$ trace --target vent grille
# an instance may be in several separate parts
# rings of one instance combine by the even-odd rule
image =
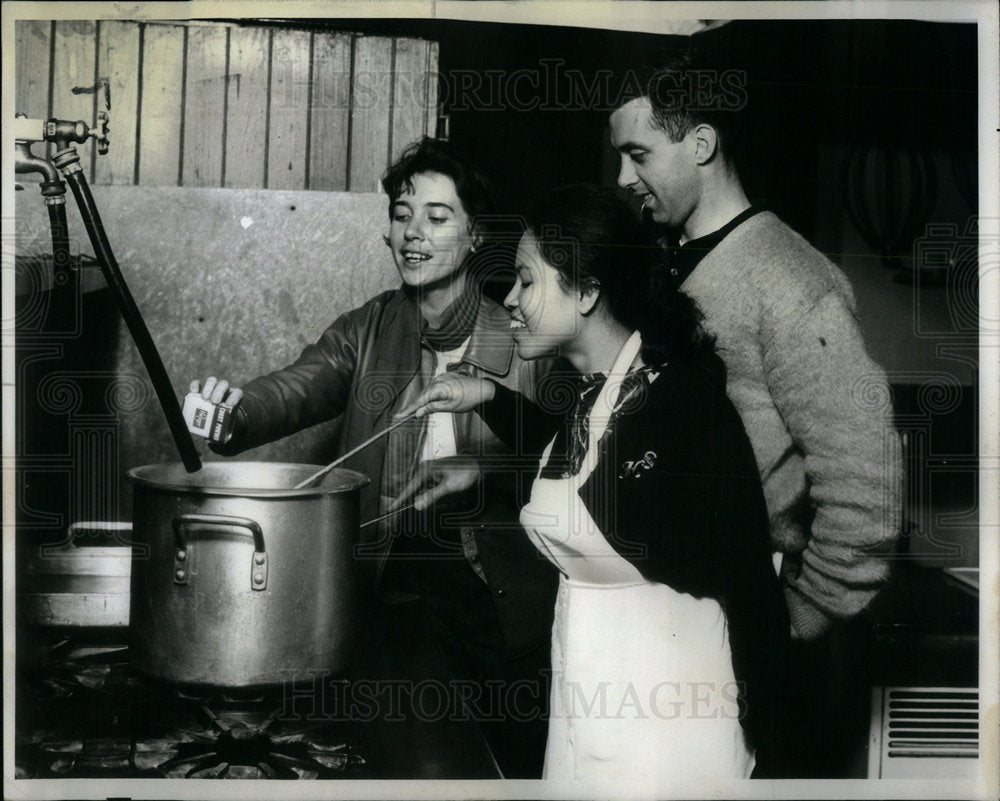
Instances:
[[[978,756],[978,691],[935,689],[890,689],[887,694],[888,758],[909,757],[932,757],[937,756],[966,758]]]
[[[979,751],[979,694],[976,688],[930,688],[898,687],[894,688],[876,688],[873,694],[871,774],[877,763],[878,775],[883,778],[901,778],[939,775],[941,770],[950,775],[974,774]]]

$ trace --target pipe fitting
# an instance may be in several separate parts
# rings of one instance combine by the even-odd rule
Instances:
[[[97,123],[92,127],[82,120],[71,121],[52,118],[45,120],[28,118],[22,113],[16,113],[13,128],[16,141],[29,143],[39,141],[54,142],[59,150],[66,149],[72,143],[84,144],[91,138],[95,140],[99,154],[106,154],[109,149],[109,115],[107,111],[100,111],[97,115]]]
[[[46,140],[55,142],[64,148],[71,142],[84,144],[91,135],[91,129],[83,120],[73,121],[59,120],[52,118],[45,121],[45,136]]]
[[[41,184],[41,192],[44,204],[48,206],[65,205],[66,201],[66,187],[63,181],[50,182],[46,181]]]
[[[79,155],[73,145],[68,145],[55,153],[52,160],[54,164],[63,175],[66,176],[73,173],[82,172]]]

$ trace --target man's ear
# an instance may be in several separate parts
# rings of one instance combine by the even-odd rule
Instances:
[[[695,160],[698,165],[708,164],[717,154],[719,145],[717,132],[712,126],[706,123],[702,123],[695,126],[689,134],[693,143]]]
[[[579,289],[578,310],[580,314],[586,316],[593,312],[597,305],[600,297],[600,284],[595,281],[583,285]]]

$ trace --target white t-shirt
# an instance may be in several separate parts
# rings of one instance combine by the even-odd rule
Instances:
[[[425,461],[457,455],[457,448],[453,414],[445,412],[436,412],[430,414],[427,419],[427,428],[421,455],[421,461]],[[454,350],[435,352],[436,358],[434,377],[444,374],[450,364],[459,362],[469,344],[469,337],[464,342]]]

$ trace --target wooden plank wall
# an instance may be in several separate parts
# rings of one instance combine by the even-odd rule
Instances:
[[[95,120],[104,95],[71,92],[74,87],[89,87],[105,76],[111,82],[110,151],[101,157],[90,144],[78,146],[89,180],[98,185],[127,185],[376,191],[381,173],[410,141],[436,131],[438,43],[412,38],[372,37],[345,33],[224,24],[100,21],[19,21],[15,23],[16,108],[31,117]]]
[[[17,45],[15,51],[15,90],[17,101],[17,109],[31,118],[47,118],[50,114],[49,103],[52,44],[52,24],[48,22],[32,21],[21,21],[16,24]],[[20,183],[39,183],[42,176],[32,173],[17,176]],[[43,150],[36,144],[34,151],[36,155],[43,155]]]

